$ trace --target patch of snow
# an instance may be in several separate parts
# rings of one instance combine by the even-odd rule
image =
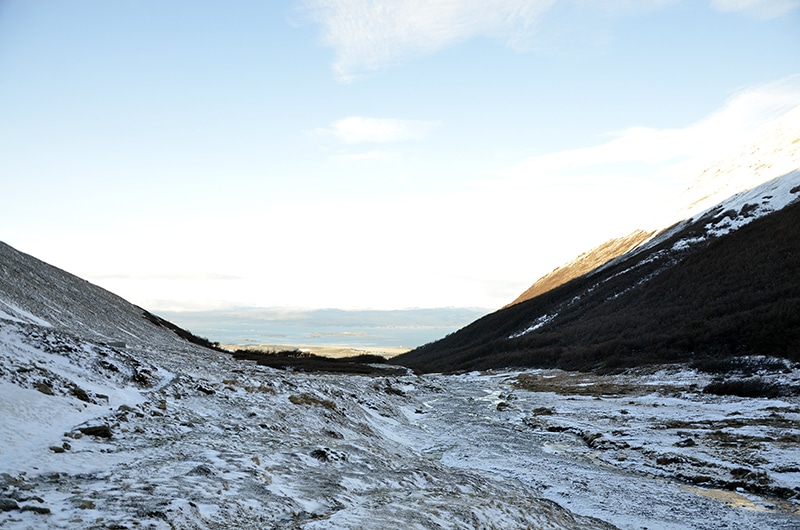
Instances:
[[[546,314],[541,316],[536,319],[532,325],[522,331],[513,334],[508,337],[510,339],[518,338],[543,327],[557,317],[559,313],[554,313],[552,314]]]
[[[48,322],[25,310],[7,301],[0,300],[0,304],[4,305],[10,313],[0,310],[0,318],[6,318],[14,321],[31,323],[47,327],[53,326]]]

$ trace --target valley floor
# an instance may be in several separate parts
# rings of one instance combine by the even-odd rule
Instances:
[[[61,337],[58,348],[47,348],[24,327],[5,324],[0,352],[0,528],[308,528],[447,528],[800,529],[800,450],[800,402],[799,398],[753,399],[707,395],[699,391],[711,378],[684,368],[602,377],[553,371],[389,377],[287,373],[198,351],[129,353]],[[788,384],[797,384],[800,371],[773,375]]]

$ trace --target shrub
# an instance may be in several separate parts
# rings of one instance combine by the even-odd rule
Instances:
[[[707,373],[724,375],[732,373],[739,373],[746,376],[752,376],[759,372],[776,373],[782,373],[788,370],[787,364],[785,360],[773,357],[759,356],[743,356],[739,357],[705,357],[692,362],[691,367],[699,371]]]
[[[747,379],[740,379],[712,382],[703,389],[704,393],[722,396],[727,395],[752,398],[775,398],[788,394],[787,389],[781,385],[765,381],[759,377]]]

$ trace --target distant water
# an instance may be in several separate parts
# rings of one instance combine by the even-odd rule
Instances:
[[[218,311],[188,312],[158,312],[159,315],[199,336],[224,344],[246,345],[251,344],[289,344],[327,346],[344,346],[356,348],[413,348],[439,339],[465,326],[490,312],[488,309],[469,308],[415,309],[385,311],[369,310],[349,311],[333,309],[310,310],[277,308],[238,308]]]

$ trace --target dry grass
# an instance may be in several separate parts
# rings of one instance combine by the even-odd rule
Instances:
[[[601,376],[589,373],[577,372],[567,372],[559,370],[546,370],[535,374],[529,373],[517,375],[514,385],[519,389],[537,392],[551,392],[561,395],[599,396],[644,395],[654,392],[652,387],[627,381],[613,376]],[[676,387],[666,387],[660,384],[658,391],[662,393],[671,393],[687,389]]]
[[[336,405],[332,401],[318,398],[312,395],[305,393],[294,395],[289,395],[289,401],[294,404],[310,406],[314,405],[318,406],[322,406],[331,410],[336,410]]]

